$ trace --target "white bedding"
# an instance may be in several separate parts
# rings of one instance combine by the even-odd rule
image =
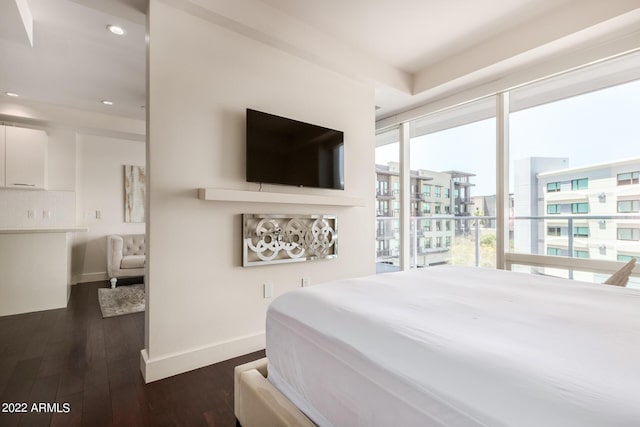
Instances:
[[[490,269],[444,266],[337,281],[291,292],[274,299],[267,312],[266,349],[269,362],[269,380],[316,423],[321,426],[579,426],[640,426],[640,292],[636,290]]]

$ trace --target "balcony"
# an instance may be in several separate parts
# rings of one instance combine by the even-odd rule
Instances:
[[[555,215],[510,217],[509,221],[510,227],[509,249],[504,258],[508,269],[601,283],[622,265],[622,261],[633,256],[640,258],[640,240],[618,240],[617,229],[631,225],[640,229],[640,214],[593,215],[583,214],[578,215]],[[430,230],[423,227],[420,221],[435,219],[431,216],[411,216],[410,241],[411,267],[421,267],[442,263],[496,268],[496,216],[443,215],[436,218],[451,221],[451,231],[437,231],[433,222]],[[547,235],[548,224],[556,224],[564,230],[561,235]],[[442,238],[436,250],[424,249],[424,238],[432,238],[431,244],[435,248],[437,236]],[[629,287],[640,287],[640,279],[635,277]],[[399,266],[399,255],[397,251],[390,261]],[[446,237],[450,238],[450,248],[446,248]],[[633,273],[640,276],[640,264]],[[553,254],[546,253],[548,248],[554,249]],[[584,228],[588,228],[588,235],[584,235]]]
[[[395,192],[390,190],[383,190],[377,189],[376,192],[376,198],[379,199],[394,199],[396,196]]]
[[[454,203],[458,205],[472,205],[475,203],[469,198],[454,197]]]
[[[395,234],[392,230],[385,230],[383,231],[377,231],[376,236],[377,240],[388,240],[393,239],[398,237]]]

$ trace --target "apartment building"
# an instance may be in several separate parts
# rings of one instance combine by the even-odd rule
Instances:
[[[640,213],[640,157],[573,168],[557,168],[570,162],[566,158],[528,158],[517,162],[520,174],[516,176],[516,217],[531,217],[540,219],[516,220],[514,245],[516,251],[545,255],[620,261],[628,261],[633,257],[640,258],[640,226],[637,219],[629,218]],[[573,272],[572,277],[589,281],[601,281],[592,273]],[[546,274],[566,276],[568,272],[545,269]]]
[[[570,248],[574,257],[627,261],[634,257],[640,257],[640,226],[637,220],[625,219],[625,215],[637,215],[640,211],[640,158],[635,158],[583,167],[542,173],[538,175],[539,190],[546,215],[570,216],[572,221],[549,219],[545,221],[544,252],[548,255],[570,256]],[[568,222],[572,222],[572,229],[569,228]],[[569,246],[569,239],[574,243]]]
[[[474,174],[458,171],[450,171],[440,172],[421,169],[411,171],[410,178],[411,254],[413,263],[418,266],[424,266],[448,263],[450,259],[450,248],[456,235],[469,230],[469,220],[457,220],[453,217],[470,217],[472,203],[470,178]],[[398,162],[390,162],[386,165],[376,165],[377,262],[397,266],[399,258],[400,189],[399,166]]]

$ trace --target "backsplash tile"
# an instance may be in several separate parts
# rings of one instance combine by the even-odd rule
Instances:
[[[0,228],[45,227],[75,226],[76,194],[72,191],[46,191],[34,190],[0,189]]]

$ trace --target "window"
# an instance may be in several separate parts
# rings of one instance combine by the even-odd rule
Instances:
[[[426,197],[430,197],[431,195],[431,185],[423,185],[423,193]]]
[[[589,251],[587,250],[574,250],[574,257],[579,258],[589,258]]]
[[[429,237],[424,239],[424,243],[423,248],[426,249],[430,249],[432,246],[432,239]]]
[[[588,178],[584,178],[580,179],[575,179],[571,181],[571,186],[572,190],[583,190],[588,188]]]
[[[617,176],[617,184],[620,185],[638,184],[640,181],[640,171],[636,171],[634,172],[625,173],[619,174]]]
[[[617,204],[617,212],[620,213],[634,213],[640,212],[640,200],[628,200],[624,201],[618,201]]]
[[[559,192],[560,190],[560,182],[553,182],[547,184],[547,192]]]
[[[442,221],[436,221],[436,231],[442,231]]]
[[[431,203],[423,203],[423,212],[426,214],[430,214],[431,212]]]
[[[440,203],[436,203],[435,206],[435,214],[441,214],[441,210],[442,204]]]
[[[446,221],[445,223],[445,227],[446,231],[450,231],[451,229],[451,221]]]
[[[552,227],[547,227],[547,235],[550,236],[561,236],[561,227],[551,226]]]
[[[547,214],[560,214],[561,208],[560,210],[561,205],[559,204],[548,204],[547,207]]]
[[[450,196],[450,190],[449,188],[445,188],[444,196],[445,198],[449,198]]]
[[[446,205],[445,204],[444,209],[445,214],[450,214],[450,205]]]
[[[442,246],[442,238],[440,237],[436,237],[436,241],[435,244],[436,248],[441,248]]]
[[[376,184],[377,194],[378,195],[388,195],[388,181],[384,180],[384,181],[377,180]]]
[[[560,248],[552,247],[547,247],[547,255],[554,256],[558,256],[561,254],[561,250]]]
[[[380,256],[388,256],[389,254],[389,242],[384,240],[379,240],[377,243],[377,255]]]
[[[389,205],[387,200],[380,201],[382,200],[378,200],[377,203],[377,215],[380,216],[389,216],[389,211],[388,213]]]
[[[437,186],[435,188],[435,197],[439,198],[441,197],[441,193],[442,187],[438,186]]]
[[[578,226],[574,227],[574,237],[589,237],[589,228],[586,226]]]
[[[430,231],[431,231],[431,220],[425,220],[423,223],[423,231],[427,232]]]
[[[618,254],[617,256],[617,260],[619,261],[628,262],[633,258],[639,259],[639,257],[637,256],[626,255],[622,254]]]
[[[445,236],[445,245],[448,249],[451,245],[451,237],[449,236]]]
[[[399,212],[400,210],[400,202],[398,201],[394,201],[393,206],[394,206],[394,210],[395,212]]]
[[[618,228],[617,231],[617,239],[619,240],[636,241],[640,240],[640,228]]]
[[[589,207],[588,203],[573,203],[571,204],[572,208],[572,213],[575,214],[585,214],[589,212]]]

